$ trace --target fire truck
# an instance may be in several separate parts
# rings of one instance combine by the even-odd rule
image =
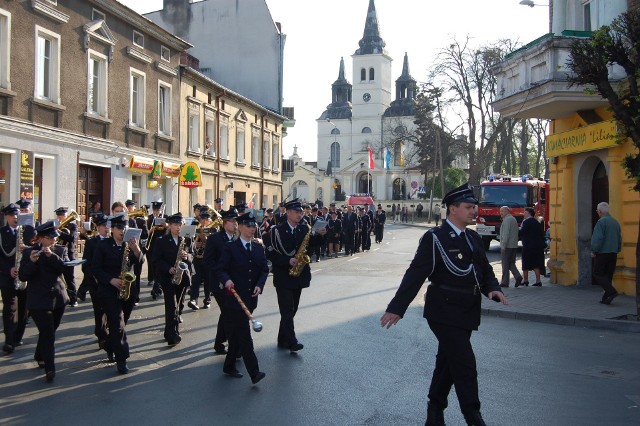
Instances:
[[[535,217],[543,223],[545,231],[549,228],[549,182],[543,179],[525,175],[518,177],[514,177],[506,175],[490,175],[480,185],[481,191],[476,222],[476,230],[482,237],[485,249],[489,249],[491,240],[499,238],[501,220],[499,211],[501,206],[506,206],[510,208],[512,214],[520,225],[523,219],[524,207],[532,207],[535,211]]]

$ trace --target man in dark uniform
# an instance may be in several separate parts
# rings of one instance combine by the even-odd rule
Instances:
[[[193,221],[189,224],[192,225],[199,225],[199,218],[201,209],[203,206],[199,203],[195,203],[197,204],[193,205]]]
[[[129,356],[129,347],[125,329],[131,310],[132,304],[119,298],[120,292],[125,284],[121,277],[123,272],[130,272],[130,266],[144,261],[144,256],[136,238],[124,243],[124,236],[127,224],[126,216],[122,214],[108,218],[111,229],[111,237],[98,241],[91,263],[91,270],[98,283],[98,297],[102,305],[103,310],[107,317],[109,336],[104,348],[108,354],[114,353],[118,372],[125,375],[129,371],[126,361]],[[123,262],[123,257],[128,246],[128,261]]]
[[[18,204],[10,203],[1,211],[4,215],[5,225],[0,230],[0,288],[3,304],[3,327],[5,339],[3,351],[7,353],[12,353],[16,346],[22,345],[22,338],[26,327],[27,317],[26,303],[27,293],[26,289],[18,289],[16,285],[19,267],[16,267],[16,254],[27,246],[30,246],[35,233],[34,227],[30,225],[22,225],[22,241],[17,242],[18,228],[18,217],[20,210]]]
[[[281,202],[280,204],[279,202],[279,211],[274,214],[274,225],[280,224],[286,221],[286,211],[285,202]]]
[[[237,220],[238,215],[235,209],[231,208],[227,211],[221,211],[223,223],[222,229],[218,232],[208,237],[206,242],[203,260],[208,272],[208,278],[210,282],[211,293],[216,301],[221,311],[218,320],[214,345],[214,352],[217,354],[227,354],[224,344],[227,340],[224,325],[224,314],[223,310],[224,302],[224,287],[221,283],[216,270],[217,265],[227,244],[233,240],[238,227]]]
[[[475,358],[470,340],[472,331],[477,329],[480,322],[481,294],[502,304],[507,303],[484,250],[481,237],[473,230],[466,229],[467,225],[474,223],[476,199],[469,184],[465,184],[446,194],[443,201],[447,206],[448,217],[441,227],[432,228],[423,235],[414,258],[406,272],[398,290],[381,319],[381,326],[389,328],[400,320],[428,277],[430,281],[425,298],[424,316],[439,343],[435,367],[430,388],[426,425],[444,425],[444,410],[448,404],[447,400],[451,387],[455,386],[461,410],[468,425],[485,425],[481,415]]]
[[[382,242],[383,238],[384,231],[384,227],[386,220],[386,212],[382,209],[382,205],[378,203],[377,210],[374,220],[375,226],[375,242],[378,244]]]
[[[153,249],[155,243],[161,236],[165,234],[167,227],[166,225],[154,225],[154,220],[157,218],[162,218],[166,219],[167,215],[163,214],[162,209],[164,204],[161,200],[152,202],[152,213],[147,220],[147,227],[149,230],[149,238],[146,244],[146,251],[148,274],[148,286],[153,286],[151,293],[151,295],[154,300],[162,294],[162,290],[159,282],[156,282],[155,275],[155,269],[152,261]]]
[[[189,291],[189,295],[190,299],[187,305],[193,310],[199,310],[198,304],[198,300],[200,292],[200,286],[203,285],[204,289],[204,300],[203,308],[208,309],[211,303],[211,296],[210,281],[208,278],[209,274],[204,261],[204,251],[207,239],[215,233],[215,229],[210,229],[211,222],[211,214],[209,209],[201,209],[198,224],[200,228],[196,230],[195,241],[193,245],[193,265],[195,273],[192,277],[191,284]],[[202,229],[202,237],[199,235]]]
[[[230,293],[232,288],[236,291],[249,311],[253,312],[257,306],[258,295],[262,293],[269,271],[265,254],[264,247],[253,240],[256,224],[253,214],[249,212],[239,217],[238,222],[240,234],[236,240],[227,244],[216,267],[216,274],[229,293],[225,294],[222,309],[224,313],[224,327],[229,340],[229,349],[223,367],[223,373],[240,379],[242,375],[236,368],[236,358],[241,354],[246,368],[254,385],[265,377],[265,373],[260,371],[257,358],[254,350],[248,318],[235,297]]]
[[[75,260],[76,258],[75,246],[78,239],[78,232],[75,220],[72,220],[67,224],[65,228],[67,232],[60,230],[60,235],[58,238],[57,243],[66,247],[68,256],[70,261]],[[67,286],[67,290],[69,298],[69,306],[73,307],[77,306],[77,289],[75,283],[75,279],[74,266],[67,266],[63,275]],[[67,218],[68,211],[68,207],[60,207],[54,211],[60,223]]]
[[[146,219],[147,218],[140,216],[136,217],[128,217],[128,227],[133,228],[141,229],[142,233],[141,232],[140,240],[146,240],[148,237],[148,231]],[[142,264],[136,263],[134,267],[133,271],[136,277],[135,286],[135,294],[134,302],[137,304],[139,301],[140,287],[140,283],[142,268]],[[126,200],[125,204],[128,214],[133,214],[136,210],[136,205],[135,201],[128,199],[130,200]]]
[[[298,263],[297,254],[306,236],[312,231],[309,226],[301,222],[303,208],[297,198],[286,203],[286,220],[271,229],[270,240],[271,245],[267,248],[269,257],[272,263],[273,281],[277,294],[279,309],[281,317],[278,338],[278,347],[286,348],[295,353],[304,348],[303,344],[298,341],[295,333],[294,318],[298,308],[302,289],[310,286],[311,276],[310,265],[304,265],[298,276],[291,276],[288,271]],[[307,248],[322,244],[323,238],[327,231],[324,227],[316,235],[311,234]]]
[[[348,206],[347,211],[342,217],[342,230],[344,238],[345,248],[345,255],[353,255],[355,248],[355,236],[358,224],[358,220],[357,216],[353,211],[352,206]]]
[[[324,237],[322,243],[314,246],[309,250],[309,255],[311,256],[315,255],[316,259],[315,262],[320,262],[321,252],[325,244]],[[317,207],[313,207],[311,210],[310,220],[309,224],[313,227],[318,220],[322,220],[321,212]]]
[[[361,222],[361,248],[363,252],[366,250],[370,250],[370,243],[371,241],[370,234],[372,227],[372,223],[373,223],[371,219],[368,211],[364,211],[360,218]]]
[[[84,301],[87,290],[90,294],[94,313],[95,326],[94,333],[98,339],[98,344],[100,349],[105,349],[108,336],[108,331],[106,315],[103,310],[98,293],[98,284],[92,272],[92,263],[97,244],[101,241],[109,237],[110,228],[107,226],[108,222],[108,216],[100,214],[93,217],[93,222],[96,226],[98,234],[86,241],[83,253],[83,259],[87,261],[81,265],[84,276],[78,292],[78,299]],[[111,352],[110,361],[113,356]]]
[[[180,314],[184,305],[184,298],[191,281],[192,256],[188,252],[191,239],[179,236],[183,221],[182,213],[177,213],[167,218],[169,232],[156,241],[152,259],[155,268],[156,278],[160,283],[164,294],[165,308],[165,324],[164,337],[170,347],[181,342],[181,337],[179,331]]]
[[[31,207],[32,201],[28,199],[21,199],[15,202],[15,204],[20,208],[20,212],[21,214],[26,213],[32,213],[32,209]],[[37,227],[40,225],[39,221],[34,221],[33,226]]]
[[[214,201],[214,208],[216,212],[220,213],[222,210],[223,199],[221,198],[216,198]]]

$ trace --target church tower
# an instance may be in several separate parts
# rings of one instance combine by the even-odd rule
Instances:
[[[385,111],[384,116],[387,117],[411,117],[415,116],[416,109],[415,106],[415,100],[418,91],[417,86],[417,81],[410,75],[408,57],[407,53],[405,51],[402,74],[396,81],[396,99],[392,102],[390,107]]]

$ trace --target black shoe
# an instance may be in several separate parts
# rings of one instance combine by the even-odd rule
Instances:
[[[425,426],[445,426],[444,415],[444,410],[432,403],[428,403],[427,413],[427,417],[426,421]]]
[[[529,282],[527,281],[522,281],[521,285],[524,286],[529,286]]]
[[[153,300],[156,300],[158,296],[155,291],[152,290],[150,294]]]
[[[68,302],[68,306],[73,307],[77,307],[78,305],[78,303],[76,299],[75,298],[73,299]]]
[[[35,359],[33,360],[36,361],[38,365],[38,368],[45,368],[45,362],[43,360],[39,360]]]
[[[199,310],[199,308],[196,301],[192,300],[191,299],[188,303],[188,307],[195,311],[195,310]]]
[[[541,282],[537,282],[531,285],[534,286],[541,287],[542,285],[542,283]]]
[[[117,369],[118,373],[123,374],[127,374],[129,370],[126,361],[118,361],[117,364]]]
[[[178,323],[183,323],[183,320],[181,316],[182,315],[178,315]]]
[[[81,301],[82,302],[84,302],[86,298],[86,293],[78,293],[77,295],[77,299]]]
[[[23,340],[19,340],[15,342],[13,346],[16,347],[22,346],[24,344]]]
[[[181,337],[179,334],[167,339],[167,342],[169,346],[174,346],[180,343],[181,341]]]
[[[500,287],[508,288],[509,286],[509,284],[500,284]]]
[[[223,368],[223,372],[224,374],[234,378],[241,378],[244,376],[237,370],[224,370]]]
[[[108,362],[110,363],[114,363],[115,362],[114,353],[111,351],[107,351],[108,358]]]
[[[5,343],[3,347],[3,351],[8,354],[10,354],[14,352],[14,346]]]
[[[47,371],[45,377],[47,382],[52,382],[54,380],[55,376],[55,371]]]
[[[211,301],[209,300],[205,300],[203,305],[203,309],[209,309],[211,304]]]
[[[264,372],[257,372],[251,379],[253,384],[256,384],[263,379],[266,375]]]
[[[304,345],[298,342],[289,346],[289,349],[291,353],[297,352],[303,349],[304,347]]]
[[[523,280],[521,279],[523,278],[520,278],[515,280],[515,284],[514,287],[516,287],[516,288],[520,286]]]
[[[463,415],[466,421],[468,426],[486,426],[486,424],[483,419],[479,411],[474,411]]]
[[[224,355],[228,353],[228,352],[224,346],[225,345],[219,345],[221,346],[214,345],[214,351],[215,355]]]
[[[154,284],[154,282],[152,281],[148,281],[147,286],[153,286]]]
[[[606,297],[605,296],[601,302],[602,303],[608,305],[620,294],[616,292]]]

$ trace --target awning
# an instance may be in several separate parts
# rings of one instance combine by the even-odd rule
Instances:
[[[129,163],[129,168],[132,173],[135,172],[140,173],[149,174],[153,171],[154,165],[154,160],[144,157],[132,156]]]
[[[163,163],[162,172],[162,176],[171,177],[178,177],[180,174],[180,168],[181,168],[180,164],[165,162]]]

